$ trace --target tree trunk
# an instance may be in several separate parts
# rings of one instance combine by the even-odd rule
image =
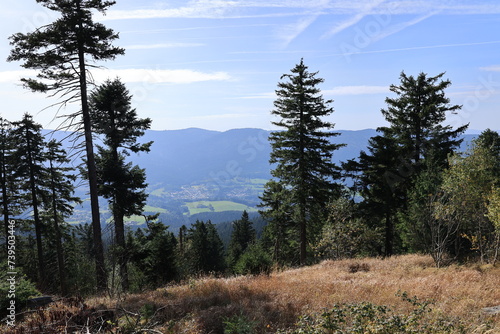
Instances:
[[[300,115],[299,134],[299,147],[300,155],[298,163],[299,173],[299,188],[297,192],[299,197],[299,220],[300,242],[300,265],[305,265],[307,257],[307,227],[306,208],[307,204],[305,178],[306,180],[305,161],[305,144],[304,139],[306,130],[304,129],[305,125],[303,106],[304,103],[303,96],[300,96],[298,106]],[[302,83],[302,76],[301,78]]]
[[[5,234],[5,238],[6,242],[5,244],[6,250],[6,254],[8,254],[8,246],[9,224],[9,218],[8,195],[7,186],[6,165],[5,152],[2,148],[2,164],[1,168],[2,176],[1,174],[2,200],[2,205],[4,222]]]
[[[304,265],[306,264],[307,254],[307,232],[306,223],[305,204],[301,202],[300,215],[300,223],[299,221],[300,227],[300,265]]]
[[[127,262],[127,253],[125,241],[124,216],[120,208],[115,208],[113,212],[115,224],[115,234],[116,244],[119,250],[118,255],[118,262],[120,270],[120,274],[121,284],[123,291],[128,291],[129,287],[128,277]],[[116,200],[115,203],[116,206]]]
[[[389,257],[393,255],[393,250],[394,228],[390,212],[388,211],[386,212],[385,233],[385,256]]]
[[[34,173],[34,169],[32,153],[32,149],[30,139],[28,134],[26,131],[26,141],[28,158],[31,198],[32,203],[34,220],[38,262],[39,270],[38,270],[40,278],[42,289],[46,287],[47,280],[46,282],[44,259],[43,248],[41,234],[42,234],[41,227],[41,223],[39,215],[38,206],[37,188]]]
[[[50,161],[51,176],[52,196],[53,217],[54,227],[56,238],[56,250],[57,254],[58,268],[60,283],[60,289],[62,297],[67,295],[65,267],[64,257],[62,243],[61,239],[62,239],[57,211],[57,203],[55,189],[55,182],[53,172],[53,168],[52,161]]]
[[[105,266],[99,208],[98,196],[97,173],[93,148],[93,144],[92,135],[87,93],[86,70],[83,44],[80,40],[78,53],[79,55],[80,84],[83,124],[84,126],[85,145],[86,149],[87,164],[90,194],[90,200],[92,216],[93,238],[95,253],[96,277],[97,287],[98,291],[104,291],[107,286],[106,270]],[[83,26],[79,28],[83,31]]]

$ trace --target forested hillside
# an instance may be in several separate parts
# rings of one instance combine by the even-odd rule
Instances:
[[[201,129],[187,129],[161,131],[147,130],[141,140],[145,142],[153,141],[150,153],[130,156],[130,161],[146,169],[148,199],[146,208],[150,214],[160,212],[162,221],[174,228],[199,219],[204,220],[211,219],[214,223],[231,221],[238,218],[243,210],[255,211],[265,183],[270,177],[271,166],[269,156],[271,149],[268,139],[270,131],[258,129],[236,129],[225,132],[210,131]],[[346,143],[345,147],[340,148],[333,156],[334,163],[345,162],[358,156],[360,151],[367,149],[369,139],[377,133],[375,129],[353,131],[339,130],[340,136],[332,139],[332,143]],[[72,221],[77,222],[86,222],[90,216],[90,209],[84,202],[82,209],[76,208]],[[478,134],[464,134],[460,150],[464,150]],[[50,138],[61,139],[69,134],[66,132],[43,131]],[[134,217],[128,220],[130,224],[144,223],[143,217]],[[75,190],[81,197],[85,198],[85,184]],[[71,143],[66,141],[66,148],[70,148]],[[346,184],[352,181],[346,180]]]
[[[440,303],[441,310],[427,316],[429,303],[400,290],[397,295],[410,306],[408,313],[389,315],[387,307],[356,299],[354,304],[337,304],[338,289],[320,269],[309,281],[325,287],[312,295],[299,290],[307,284],[294,285],[294,278],[288,281],[291,290],[280,295],[242,285],[229,289],[212,277],[238,281],[260,276],[256,282],[271,282],[285,270],[304,281],[312,265],[348,263],[347,273],[333,272],[348,296],[356,295],[352,280],[361,275],[370,283],[371,265],[387,277],[391,272],[382,268],[404,254],[412,261],[398,275],[397,284],[407,288],[406,279],[416,269],[425,281],[424,270],[432,266],[437,275],[449,276],[446,267],[475,263],[481,281],[483,272],[495,273],[500,257],[500,133],[489,129],[467,136],[468,123],[449,122],[449,116],[458,114],[463,107],[449,98],[450,81],[444,73],[399,73],[399,81],[391,84],[380,115],[386,122],[376,129],[341,131],[335,128],[335,101],[323,96],[321,71],[311,71],[303,58],[277,81],[269,130],[245,128],[219,132],[193,128],[171,131],[150,131],[154,119],[142,117],[125,82],[120,77],[95,82],[92,71],[126,52],[113,44],[120,35],[93,18],[97,11],[103,14],[116,2],[100,0],[39,0],[40,5],[59,14],[56,20],[27,33],[12,34],[9,60],[37,73],[21,79],[25,88],[57,99],[58,132],[44,130],[28,111],[17,119],[0,118],[0,180],[2,233],[0,239],[0,317],[7,319],[1,330],[25,333],[25,325],[36,332],[67,331],[70,324],[100,333],[156,332],[157,323],[149,324],[162,311],[169,331],[183,329],[184,321],[204,324],[207,317],[216,319],[214,325],[201,326],[202,333],[268,333],[268,329],[290,333],[315,333],[352,328],[353,332],[416,333],[455,333],[467,320],[445,318],[447,302]],[[83,298],[108,295],[117,305],[131,294],[157,296],[165,305],[145,304],[132,312],[124,309],[86,308]],[[28,316],[23,326],[16,327],[16,317],[54,298],[32,299],[42,293],[60,297],[68,309]],[[476,333],[486,333],[498,323],[474,319]],[[191,308],[179,312],[165,301],[178,298],[177,307],[183,304],[185,295]],[[387,282],[379,278],[367,291],[383,291]],[[340,262],[372,257],[380,260],[368,262]],[[438,284],[424,286],[437,291],[433,296],[442,297]],[[323,304],[307,310],[308,298]],[[327,307],[332,310],[321,315],[311,314]],[[286,301],[275,304],[267,301],[277,297]],[[256,314],[250,311],[261,304],[264,308]],[[234,298],[248,304],[234,306]],[[291,325],[302,314],[296,330]]]

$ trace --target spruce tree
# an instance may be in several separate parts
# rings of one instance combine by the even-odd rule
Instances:
[[[12,136],[12,123],[6,120],[7,119],[0,118],[0,174],[1,196],[1,209],[4,224],[5,238],[5,247],[8,247],[7,240],[9,225],[9,220],[12,216],[20,213],[23,209],[23,203],[19,200],[20,192],[20,188],[14,174],[18,166],[14,157],[14,154],[16,146]]]
[[[497,132],[490,129],[486,129],[479,135],[475,142],[478,146],[482,147],[490,152],[490,154],[495,160],[494,174],[500,181],[500,134]]]
[[[391,85],[390,90],[397,95],[393,98],[386,98],[387,108],[381,110],[389,126],[376,129],[380,134],[370,140],[368,149],[369,153],[362,152],[357,163],[348,164],[347,168],[358,173],[358,185],[363,193],[364,214],[371,220],[384,221],[386,233],[384,255],[393,255],[396,234],[395,227],[399,222],[410,226],[404,227],[408,231],[414,231],[426,228],[424,223],[417,217],[411,217],[407,214],[418,207],[422,208],[427,205],[428,198],[420,196],[415,192],[411,193],[419,176],[429,167],[438,174],[448,166],[447,158],[463,141],[457,138],[467,129],[468,124],[455,129],[450,126],[443,125],[447,113],[457,113],[461,106],[451,104],[444,91],[452,84],[449,80],[442,80],[444,73],[431,77],[421,72],[417,77],[407,76],[403,71],[400,76],[400,86]],[[408,210],[411,205],[414,209]]]
[[[308,230],[313,235],[320,229],[314,224],[321,220],[322,210],[328,201],[333,197],[338,197],[341,192],[341,186],[335,182],[340,176],[339,168],[332,162],[333,152],[344,145],[330,143],[330,138],[340,135],[332,131],[335,125],[322,119],[332,114],[334,109],[329,106],[333,100],[324,100],[318,87],[324,80],[316,77],[317,73],[308,72],[308,68],[302,60],[291,70],[291,74],[283,75],[276,91],[278,97],[274,103],[275,108],[271,113],[280,119],[272,123],[282,130],[272,132],[269,138],[272,148],[270,163],[276,166],[271,172],[273,179],[270,184],[277,182],[281,184],[288,198],[281,198],[282,203],[287,202],[289,207],[292,212],[290,217],[299,235],[299,258],[300,264],[305,264],[307,257],[307,245],[309,241]],[[277,187],[265,186],[268,192]],[[262,206],[268,206],[263,196]]]
[[[47,145],[46,157],[47,165],[47,178],[45,181],[45,186],[47,194],[44,205],[47,218],[52,223],[51,226],[54,232],[57,257],[60,291],[63,296],[67,295],[68,289],[66,282],[66,269],[63,245],[62,241],[63,237],[62,231],[63,227],[64,219],[72,215],[75,203],[80,203],[80,199],[74,196],[74,181],[77,179],[73,168],[68,167],[70,162],[66,152],[62,147],[62,143],[52,140]]]
[[[244,211],[240,220],[237,220],[232,223],[232,228],[233,228],[228,248],[228,258],[229,266],[232,268],[236,263],[240,257],[253,242],[255,242],[256,237],[256,233],[252,223],[249,219],[248,211]]]
[[[131,256],[130,255],[131,262],[139,269],[144,280],[150,288],[156,288],[165,284],[173,280],[177,277],[178,271],[176,264],[176,252],[177,242],[173,233],[168,231],[168,227],[159,221],[147,220],[147,228],[137,230],[134,234],[128,233],[128,240]],[[131,287],[133,285],[131,280]]]
[[[107,81],[90,94],[90,113],[94,132],[103,135],[103,140],[105,147],[98,146],[98,157],[96,158],[99,182],[99,194],[109,199],[110,207],[112,211],[115,228],[115,239],[118,251],[118,259],[123,290],[128,290],[127,258],[125,238],[124,217],[142,213],[147,196],[144,190],[147,185],[145,181],[145,171],[125,161],[125,156],[133,152],[148,152],[152,142],[144,143],[139,143],[138,140],[151,125],[151,119],[138,119],[136,110],[131,107],[131,96],[125,86],[120,80]]]
[[[22,121],[13,122],[13,130],[11,134],[16,146],[16,150],[14,153],[14,158],[17,162],[18,166],[14,174],[20,180],[20,188],[24,194],[26,202],[32,208],[37,251],[38,277],[40,285],[44,288],[47,282],[45,272],[44,254],[42,242],[42,221],[40,215],[40,211],[42,204],[42,200],[45,196],[43,184],[47,175],[45,167],[45,153],[44,155],[45,143],[41,131],[41,125],[34,122],[32,116],[28,114],[24,114]]]
[[[210,221],[206,222],[197,220],[188,231],[187,238],[189,242],[189,246],[186,252],[186,258],[188,262],[188,266],[191,274],[198,274],[200,273],[207,274],[211,272],[221,272],[225,269],[224,258],[224,249],[222,241],[219,236],[215,227]]]
[[[396,153],[398,148],[394,138],[381,136],[376,136],[369,139],[368,152],[361,151],[358,161],[350,161],[343,166],[346,170],[355,181],[355,192],[361,195],[363,199],[359,206],[360,211],[365,217],[368,227],[373,228],[383,228],[384,232],[384,248],[379,251],[388,257],[393,254],[394,246],[396,219],[396,215],[398,211],[402,206],[405,196],[405,192],[401,190],[401,183],[404,178],[406,172],[406,168],[401,168],[399,157]]]
[[[102,241],[97,185],[97,177],[95,165],[91,125],[88,103],[87,87],[91,78],[87,77],[89,69],[96,67],[95,63],[100,61],[111,60],[124,53],[123,49],[112,46],[112,42],[118,38],[118,34],[107,28],[103,24],[93,21],[93,10],[103,13],[116,2],[104,0],[36,0],[48,9],[59,13],[60,17],[53,22],[27,34],[17,33],[9,38],[13,47],[7,61],[22,61],[24,68],[38,70],[37,79],[29,78],[22,79],[25,87],[35,92],[51,93],[51,96],[60,96],[60,108],[71,102],[79,102],[82,108],[76,113],[60,116],[65,118],[67,127],[77,126],[79,130],[83,129],[90,193],[93,233],[96,258],[95,257],[97,285],[100,290],[106,288],[106,274]]]
[[[447,158],[460,144],[463,139],[456,139],[467,129],[468,124],[455,129],[448,125],[442,125],[446,118],[447,113],[456,113],[461,109],[460,105],[450,105],[450,99],[446,97],[445,91],[451,84],[451,80],[442,80],[444,72],[432,77],[424,73],[420,73],[417,77],[407,76],[403,71],[400,76],[401,82],[399,86],[391,85],[390,90],[396,94],[395,98],[386,98],[387,108],[381,111],[390,126],[377,128],[385,137],[392,137],[397,142],[399,149],[396,153],[401,156],[402,162],[411,165],[411,169],[409,177],[417,175],[422,167],[424,159],[431,159],[443,168],[447,167]]]

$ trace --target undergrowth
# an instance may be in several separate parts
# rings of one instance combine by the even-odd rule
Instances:
[[[443,315],[433,316],[432,301],[421,301],[417,297],[409,298],[407,292],[397,294],[402,300],[411,304],[412,310],[406,313],[399,313],[387,306],[364,302],[353,304],[338,304],[320,313],[311,314],[302,316],[293,329],[282,331],[278,333],[295,334],[322,334],[326,333],[347,334],[393,334],[420,333],[424,334],[467,333],[465,324],[457,319],[452,319]]]

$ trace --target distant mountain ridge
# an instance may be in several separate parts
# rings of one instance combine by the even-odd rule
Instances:
[[[154,184],[158,182],[176,185],[184,185],[194,182],[205,181],[212,181],[216,184],[225,183],[227,178],[270,178],[270,171],[269,158],[271,149],[268,139],[270,131],[250,128],[236,129],[220,132],[193,128],[183,130],[147,131],[142,141],[154,141],[150,153],[131,157],[132,161],[146,169],[149,183]],[[356,158],[362,150],[366,150],[370,138],[379,134],[373,128],[363,130],[335,130],[341,134],[333,138],[331,142],[347,144],[345,146],[334,152],[333,159],[336,163]],[[475,134],[465,134],[463,147],[477,135]]]
[[[146,131],[140,142],[154,141],[150,153],[132,154],[129,159],[146,170],[149,196],[147,209],[148,213],[160,212],[164,222],[175,227],[197,218],[210,219],[214,222],[225,221],[238,218],[242,210],[255,211],[265,183],[269,180],[271,167],[269,163],[271,148],[268,139],[270,131],[250,128],[235,129],[222,132],[193,128],[181,130]],[[378,134],[373,128],[363,130],[335,130],[341,134],[331,141],[347,145],[334,152],[333,160],[337,163],[358,157],[361,150],[366,150],[369,139]],[[88,209],[84,205],[76,214],[76,221],[86,220]],[[465,134],[463,149],[477,134]],[[68,133],[56,132],[51,135],[57,139],[64,138]],[[144,220],[141,216],[130,219],[139,223]],[[106,202],[102,201],[103,209],[107,207]]]

